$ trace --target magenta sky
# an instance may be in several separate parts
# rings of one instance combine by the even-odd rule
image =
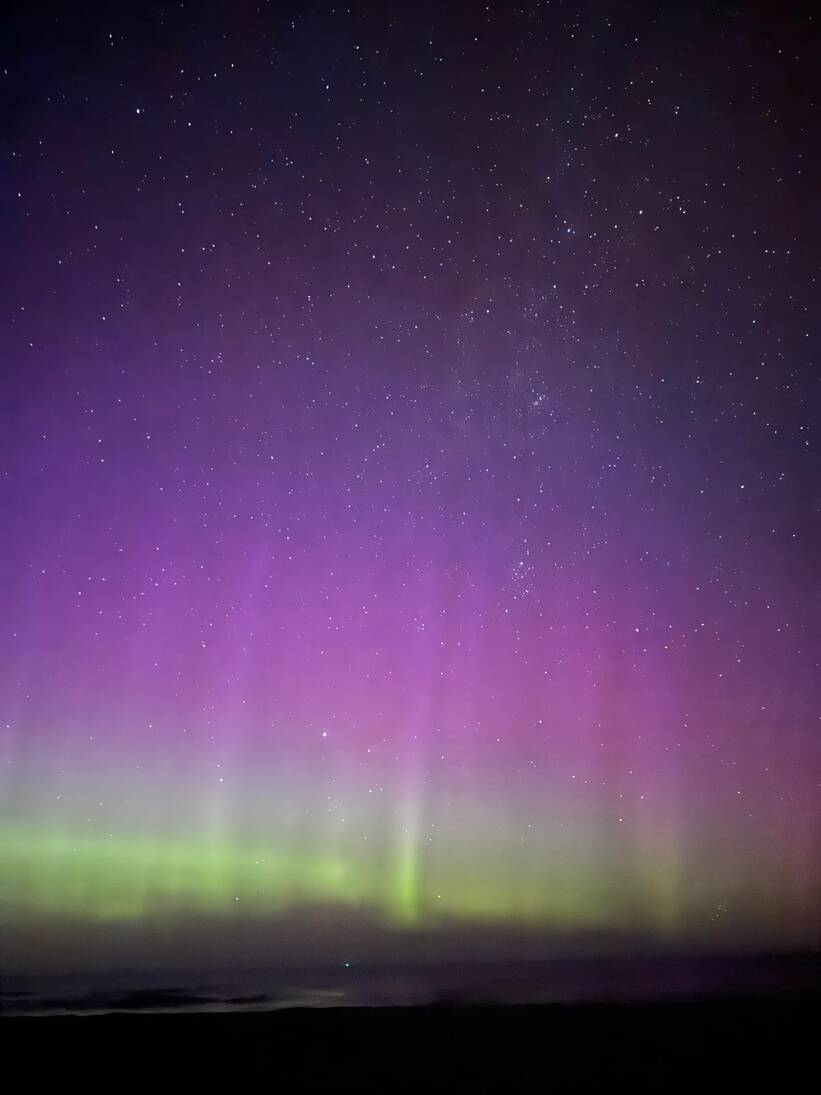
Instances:
[[[3,132],[0,646],[0,905],[20,960],[70,966],[111,944],[145,955],[154,931],[174,940],[194,916],[206,939],[253,926],[268,953],[290,938],[294,910],[344,910],[337,950],[368,949],[359,920],[398,942],[420,932],[446,955],[456,929],[551,940],[635,937],[642,945],[807,947],[818,943],[819,786],[817,352],[812,166],[801,28],[669,15],[650,25],[557,7],[547,15],[416,6],[413,15],[254,12],[243,5],[206,22],[139,9],[112,17],[23,19],[2,63],[9,101]]]

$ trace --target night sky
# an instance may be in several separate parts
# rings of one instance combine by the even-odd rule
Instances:
[[[785,949],[818,946],[821,903],[821,682],[819,675],[819,253],[816,23],[798,7],[543,3],[271,4],[20,5],[0,44],[0,867],[1,961],[16,969],[294,958],[336,961],[632,949]]]

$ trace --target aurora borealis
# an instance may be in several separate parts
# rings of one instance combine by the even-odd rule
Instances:
[[[66,970],[117,963],[319,955],[337,962],[422,952],[445,959],[470,938],[486,953],[551,953],[613,945],[702,949],[817,947],[821,893],[820,775],[817,179],[807,27],[797,13],[761,21],[724,7],[544,4],[235,5],[42,8],[19,15],[3,51],[0,385],[0,960],[6,968]]]

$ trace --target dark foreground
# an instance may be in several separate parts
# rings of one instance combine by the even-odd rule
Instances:
[[[394,1091],[556,1091],[558,1082],[595,1079],[617,1083],[646,1078],[676,1087],[684,1081],[711,1086],[719,1077],[738,1082],[741,1078],[778,1083],[781,1090],[802,1090],[820,1065],[818,997],[783,1000],[762,999],[638,1004],[312,1009],[216,1014],[121,1014],[0,1019],[0,1049],[7,1078],[20,1065],[27,1085],[53,1077],[62,1085],[118,1088],[138,1082],[184,1090],[202,1081],[259,1084],[267,1091],[321,1090]]]

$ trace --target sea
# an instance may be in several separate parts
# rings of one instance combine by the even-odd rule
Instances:
[[[658,1002],[673,1000],[804,996],[817,992],[821,981],[821,956],[815,955],[736,955],[581,958],[559,958],[550,961],[438,963],[397,966],[341,964],[333,967],[157,972],[138,971],[50,976],[0,976],[0,1013],[6,1015],[97,1015],[107,1013],[248,1012],[300,1008],[400,1007],[569,1003]]]

